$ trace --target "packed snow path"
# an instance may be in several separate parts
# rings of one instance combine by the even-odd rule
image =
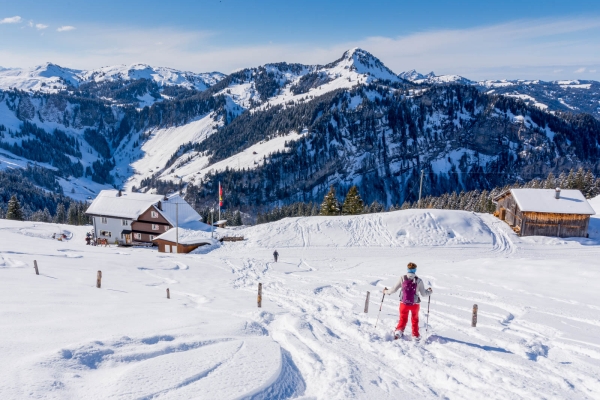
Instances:
[[[600,295],[598,290],[600,245],[597,218],[592,220],[590,239],[519,238],[491,215],[436,210],[410,211],[365,216],[296,218],[244,229],[245,241],[187,255],[162,254],[150,249],[84,246],[85,228],[0,220],[0,392],[3,398],[129,399],[250,398],[258,399],[435,398],[465,399],[600,398]],[[424,343],[391,340],[391,333],[397,322],[398,295],[386,296],[378,327],[374,328],[383,287],[393,285],[410,260],[418,264],[418,275],[433,287],[429,331],[425,333],[426,301],[420,311]],[[480,308],[477,328],[470,327],[471,309],[475,302]],[[263,308],[256,308],[257,282],[263,283]],[[372,292],[369,314],[363,313],[366,291]],[[52,240],[52,233],[71,232],[66,241]],[[95,288],[96,270],[103,271],[102,289]],[[33,259],[38,261],[40,277],[33,272]],[[281,256],[275,264],[272,253],[276,248]],[[170,288],[171,300],[166,300],[166,288]]]

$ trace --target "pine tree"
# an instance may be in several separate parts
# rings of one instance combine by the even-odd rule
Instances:
[[[575,174],[573,170],[574,169],[571,169],[566,179],[566,184],[564,188],[569,189],[574,189],[575,187]]]
[[[556,182],[556,187],[561,188],[567,188],[567,176],[563,170],[559,176]]]
[[[42,218],[41,222],[47,222],[45,223],[51,222],[52,218],[49,211],[47,207],[45,207],[42,213]]]
[[[352,186],[349,190],[344,201],[342,208],[342,215],[357,215],[363,213],[364,203],[359,194],[357,186]]]
[[[78,218],[76,204],[72,201],[69,206],[67,214],[67,218],[68,224],[73,225],[78,225]]]
[[[59,203],[56,209],[56,212],[54,220],[57,223],[65,223],[66,213],[65,207],[63,203]]]
[[[325,196],[320,208],[321,208],[320,215],[326,216],[339,215],[340,213],[340,209],[338,199],[337,201],[335,190],[333,186],[330,186],[330,190]]]
[[[596,196],[597,194],[595,190],[594,177],[592,172],[588,170],[585,174],[583,181],[583,188],[582,192],[586,198],[592,198]]]
[[[235,212],[232,223],[233,226],[239,226],[243,225],[241,214],[239,210]]]
[[[368,213],[379,213],[384,211],[385,210],[384,206],[376,201],[372,201],[374,202],[368,207]]]
[[[24,220],[23,212],[21,208],[20,204],[15,195],[13,195],[9,201],[8,204],[6,215],[6,219],[13,220],[17,220],[21,221]]]
[[[546,180],[545,181],[544,188],[547,189],[554,189],[557,187],[557,183],[555,178],[552,172],[551,171],[548,175]]]
[[[573,189],[577,189],[581,191],[585,190],[584,189],[585,181],[584,183],[585,177],[585,173],[582,167],[580,167],[577,171],[574,176],[574,180]]]

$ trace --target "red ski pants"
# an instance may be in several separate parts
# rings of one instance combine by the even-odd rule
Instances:
[[[409,311],[411,314],[412,335],[419,338],[419,316],[420,304],[407,305],[400,303],[399,311],[400,315],[399,322],[396,328],[396,330],[404,331],[408,321]]]

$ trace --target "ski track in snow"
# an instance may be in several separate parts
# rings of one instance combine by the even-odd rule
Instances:
[[[409,211],[355,217],[295,218],[244,229],[245,242],[225,244],[201,255],[166,255],[147,249],[84,246],[85,228],[74,228],[70,244],[46,240],[57,225],[0,221],[0,237],[11,251],[0,251],[0,281],[7,285],[0,293],[0,351],[7,361],[0,366],[0,391],[8,398],[112,398],[133,399],[242,398],[247,399],[458,398],[522,399],[600,397],[599,298],[593,286],[600,274],[594,263],[599,251],[594,246],[567,239],[559,246],[524,240],[490,215],[435,210]],[[409,260],[419,264],[418,274],[432,289],[428,329],[425,333],[427,299],[422,303],[420,315],[422,342],[408,340],[390,340],[398,315],[398,294],[386,296],[376,330],[374,326],[381,300],[381,290],[394,284]],[[32,273],[33,258],[53,279],[40,279]],[[473,303],[479,306],[477,329],[469,326]],[[263,308],[256,308],[257,282],[263,283]],[[23,231],[35,229],[34,244],[22,242]],[[103,289],[94,288],[95,272],[103,270]],[[586,281],[565,273],[566,260]],[[371,292],[368,314],[363,312],[366,291]],[[271,256],[275,248],[281,254],[277,263]],[[171,300],[163,294],[167,286],[171,289]]]

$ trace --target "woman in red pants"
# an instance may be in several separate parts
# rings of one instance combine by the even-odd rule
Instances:
[[[420,296],[430,296],[432,292],[432,288],[425,289],[423,281],[416,276],[416,271],[417,265],[411,262],[407,267],[407,273],[401,277],[395,286],[390,289],[384,288],[383,292],[388,295],[392,294],[400,289],[400,299],[401,299],[399,312],[400,312],[399,322],[395,331],[395,339],[402,337],[408,321],[409,312],[411,314],[412,336],[417,342],[420,338],[419,331],[419,319],[418,315],[420,307]]]

